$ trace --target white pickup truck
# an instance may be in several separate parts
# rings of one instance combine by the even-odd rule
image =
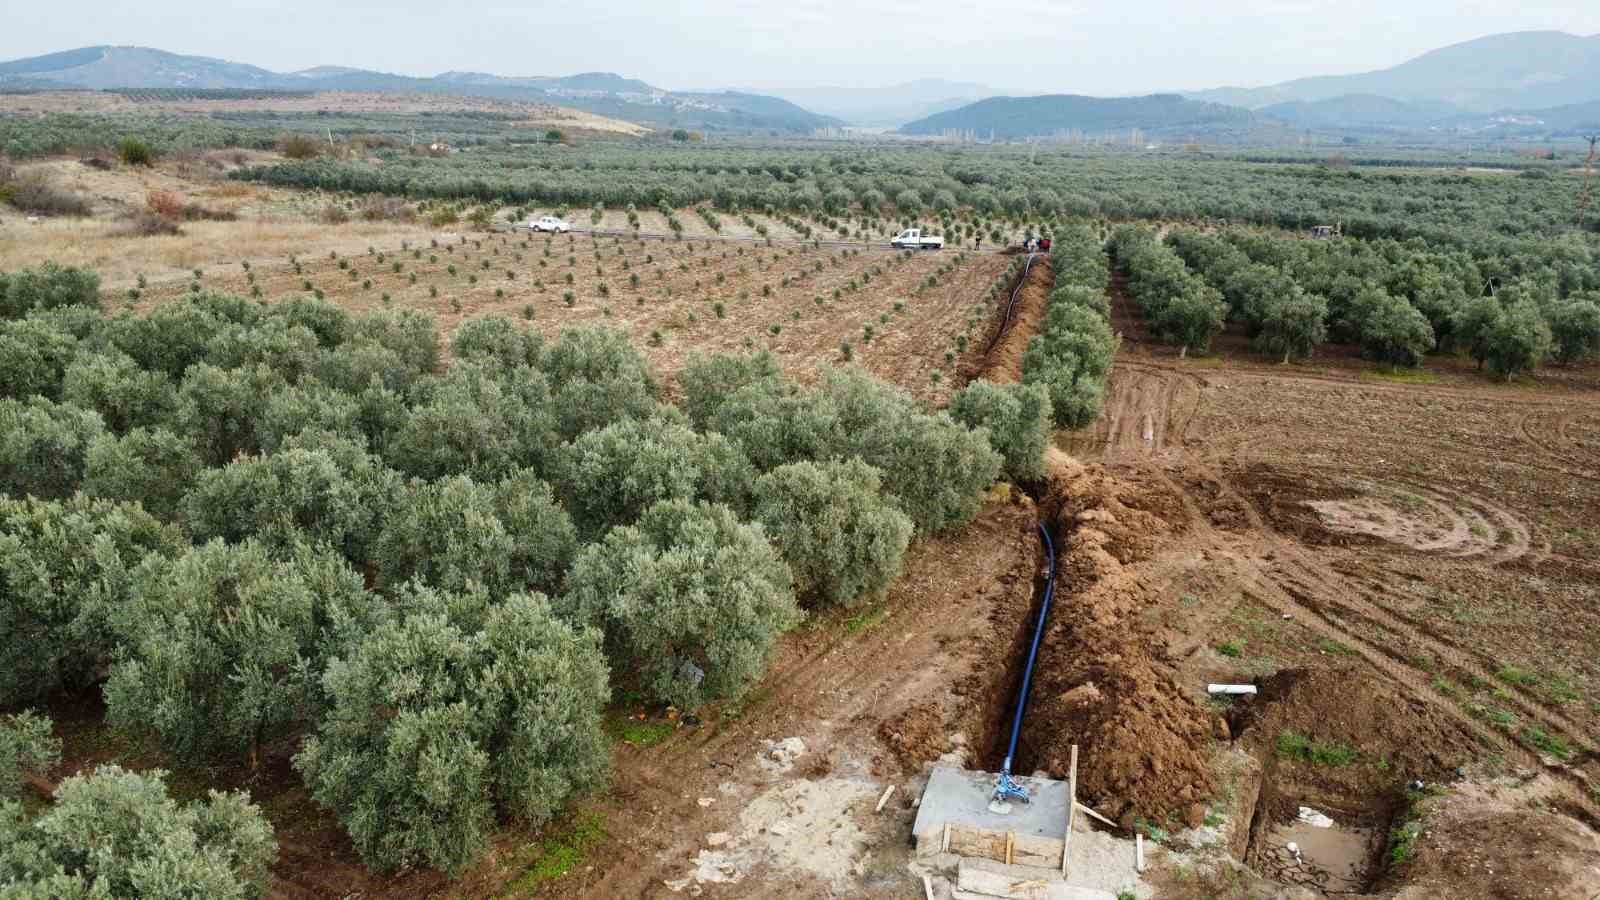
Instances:
[[[896,249],[910,249],[941,250],[944,245],[944,238],[939,236],[924,236],[919,228],[911,228],[903,231],[891,240],[891,246]]]

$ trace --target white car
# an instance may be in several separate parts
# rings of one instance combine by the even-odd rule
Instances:
[[[537,219],[530,219],[528,226],[531,231],[535,232],[566,233],[570,231],[570,224],[559,218],[547,215]]]

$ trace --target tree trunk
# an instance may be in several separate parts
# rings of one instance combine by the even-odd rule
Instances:
[[[1180,351],[1180,359],[1186,358],[1188,346],[1187,344],[1181,346]]]
[[[1291,355],[1291,351],[1286,349],[1282,362],[1282,365],[1287,365],[1290,363]]]

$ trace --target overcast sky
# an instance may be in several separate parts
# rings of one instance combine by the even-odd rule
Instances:
[[[1165,0],[726,0],[690,4],[659,0],[224,0],[141,0],[135,3],[85,0],[9,1],[0,35],[0,60],[95,44],[132,44],[244,62],[280,71],[323,65],[344,65],[415,75],[467,69],[505,75],[559,75],[599,70],[620,72],[669,89],[835,85],[883,86],[924,77],[977,82],[1010,92],[1118,95],[1230,85],[1255,86],[1306,75],[1357,72],[1391,65],[1430,49],[1496,32],[1553,28],[1586,35],[1600,33],[1598,0],[1236,0],[1224,3]]]

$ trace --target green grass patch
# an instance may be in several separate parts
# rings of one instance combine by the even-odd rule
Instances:
[[[1360,378],[1407,384],[1434,384],[1439,382],[1440,378],[1436,373],[1423,369],[1371,369],[1360,372]]]
[[[1324,639],[1318,642],[1317,646],[1319,650],[1329,655],[1338,656],[1353,656],[1357,655],[1356,651],[1352,648],[1331,639]]]
[[[880,623],[887,617],[888,611],[886,607],[880,605],[865,610],[846,620],[842,626],[847,635],[855,635],[874,627]]]
[[[1338,743],[1319,742],[1292,730],[1286,730],[1278,734],[1274,749],[1279,758],[1323,766],[1340,767],[1351,765],[1359,759],[1360,755],[1355,749]]]
[[[1541,750],[1563,760],[1570,758],[1574,752],[1571,746],[1560,736],[1550,734],[1535,726],[1530,725],[1523,728],[1520,735],[1524,740]]]
[[[664,721],[643,721],[624,715],[608,716],[606,723],[607,731],[614,740],[628,743],[638,747],[647,748],[661,743],[673,734],[676,729],[675,723]]]
[[[1497,679],[1508,684],[1520,686],[1530,686],[1538,683],[1540,679],[1538,675],[1532,672],[1508,665],[1498,670],[1494,675]]]
[[[512,886],[519,890],[532,890],[545,883],[562,877],[583,861],[587,852],[607,837],[604,815],[597,813],[584,813],[557,832],[523,848],[522,858],[528,867]]]
[[[1231,658],[1238,658],[1242,656],[1243,652],[1244,640],[1236,640],[1221,643],[1216,646],[1216,652],[1223,656]]]

